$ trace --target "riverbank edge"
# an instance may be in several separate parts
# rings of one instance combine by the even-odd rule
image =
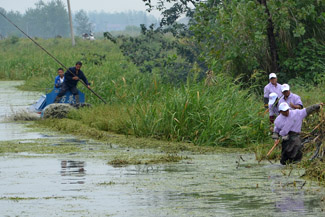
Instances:
[[[258,156],[257,148],[232,148],[204,146],[198,146],[191,143],[179,142],[172,142],[150,138],[136,137],[132,135],[125,135],[107,131],[101,131],[81,123],[75,120],[64,118],[66,119],[42,119],[35,122],[30,126],[35,129],[37,128],[54,130],[56,132],[72,134],[87,139],[92,139],[117,145],[121,147],[139,149],[151,149],[158,150],[164,153],[169,154],[189,153],[194,154],[204,154],[227,153],[253,153]],[[321,185],[325,186],[325,179],[321,169],[325,164],[325,163],[319,160],[316,160],[312,163],[313,167],[308,163],[308,159],[304,159],[297,167],[305,169],[305,173],[302,177],[307,180],[316,181]],[[280,153],[280,148],[272,154],[271,159],[277,159]],[[264,153],[268,148],[267,144],[262,149]],[[318,170],[314,170],[313,168],[319,168]]]
[[[244,148],[228,148],[222,147],[200,146],[194,145],[193,143],[179,142],[160,140],[153,138],[137,137],[132,135],[128,135],[120,134],[108,131],[101,131],[79,122],[75,120],[65,118],[63,119],[42,119],[34,122],[30,127],[37,129],[37,128],[44,129],[48,129],[65,134],[70,134],[74,135],[79,136],[86,139],[93,139],[102,142],[106,142],[117,145],[121,147],[139,149],[153,149],[168,153],[175,154],[173,153],[188,152],[194,154],[202,154],[225,153],[251,153],[254,151]]]

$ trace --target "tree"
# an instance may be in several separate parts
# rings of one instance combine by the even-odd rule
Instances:
[[[196,6],[201,0],[158,0],[156,5],[152,4],[151,0],[142,0],[148,8],[147,11],[151,12],[154,8],[160,11],[162,11],[163,18],[161,20],[160,24],[161,26],[168,25],[173,25],[176,21],[180,17],[185,14],[188,17],[193,17],[194,9]],[[165,5],[169,4],[168,3],[173,5],[169,7]]]
[[[304,0],[305,1],[285,0],[234,0],[230,1],[211,0],[195,2],[193,13],[193,18],[190,24],[189,31],[193,32],[194,38],[200,46],[202,51],[201,56],[208,65],[212,69],[216,72],[229,74],[234,77],[240,76],[245,82],[259,74],[267,74],[271,72],[277,72],[282,82],[286,82],[298,76],[306,78],[310,81],[319,80],[320,74],[324,73],[320,64],[324,59],[320,56],[315,59],[307,59],[304,53],[318,47],[318,53],[323,53],[325,34],[325,6],[324,1]],[[193,4],[193,1],[187,0],[160,0],[156,6],[164,10],[166,3],[177,2],[183,5]],[[143,0],[148,6],[150,10],[154,7],[149,0]],[[305,76],[305,74],[310,73],[311,69],[317,69],[318,71],[312,73],[312,76]],[[171,20],[175,20],[175,15],[169,14]],[[290,66],[291,63],[297,67]],[[318,78],[311,79],[313,76]]]
[[[74,18],[76,25],[77,34],[82,35],[84,33],[90,33],[91,29],[91,22],[90,24],[89,19],[86,12],[84,10],[80,10],[75,14],[75,18]]]
[[[278,63],[279,58],[278,54],[276,41],[274,33],[274,26],[273,22],[272,17],[268,8],[267,1],[268,0],[258,0],[260,4],[264,6],[265,8],[265,12],[267,16],[267,34],[269,47],[270,51],[271,63],[270,62],[271,67],[270,72],[277,73],[278,73],[279,68]]]
[[[21,33],[17,29],[1,16],[0,17],[0,33],[1,37],[7,37],[13,35],[17,36],[21,36]],[[0,7],[0,12],[3,14],[15,23],[20,26],[23,26],[23,17],[21,13],[12,11],[7,12],[6,10]]]
[[[58,35],[64,36],[68,36],[69,32],[69,23],[68,14],[66,8],[64,4],[61,0],[53,0],[47,3],[40,1],[35,4],[36,8],[29,8],[26,12],[24,16],[24,20],[27,32],[32,36],[48,38],[54,37]]]

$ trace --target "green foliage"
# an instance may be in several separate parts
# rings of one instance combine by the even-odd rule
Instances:
[[[158,0],[155,5],[153,4],[152,4],[151,0],[141,0],[146,3],[145,4],[147,7],[147,11],[151,11],[154,9],[158,9],[156,10],[161,11],[162,18],[160,22],[161,27],[162,26],[167,26],[175,24],[178,19],[183,15],[186,14],[187,17],[192,17],[194,12],[193,5],[194,7],[201,1],[199,0]]]
[[[245,81],[249,80],[254,74],[256,70],[266,74],[270,72],[271,68],[271,58],[269,49],[267,32],[268,18],[263,5],[256,1],[223,1],[222,4],[218,1],[209,1],[198,4],[195,11],[195,21],[191,27],[195,38],[202,48],[202,57],[206,62],[210,68],[217,72],[227,73],[233,77],[240,76]],[[319,65],[319,61],[323,57],[319,57],[314,61],[304,61],[305,66],[294,66],[299,72],[296,71],[288,73],[288,66],[289,62],[301,62],[303,61],[295,58],[303,57],[302,52],[306,53],[307,50],[312,51],[310,42],[302,43],[305,39],[314,39],[317,44],[322,45],[324,41],[324,5],[323,1],[296,1],[292,0],[288,1],[275,1],[271,0],[266,2],[273,22],[280,61],[280,66],[285,67],[279,73],[282,82],[299,76],[304,79],[315,81],[319,81],[319,74],[322,70]],[[311,68],[315,68],[317,72],[310,73]],[[313,59],[310,55],[309,60]],[[302,71],[307,68],[310,70]]]
[[[85,64],[91,64],[98,65],[102,65],[105,60],[106,62],[106,56],[105,54],[103,55],[96,53],[87,52],[85,53],[81,53],[82,56],[81,61]]]
[[[206,70],[202,62],[198,61],[198,48],[187,38],[176,38],[167,33],[165,33],[160,29],[154,30],[153,24],[148,30],[143,24],[142,27],[142,35],[135,37],[120,36],[121,43],[120,47],[124,55],[130,58],[135,65],[138,66],[142,73],[150,73],[158,75],[165,83],[173,83],[175,84],[186,81],[187,77],[198,72],[202,78],[203,71]]]
[[[112,34],[108,32],[105,32],[103,33],[104,37],[105,38],[113,42],[113,43],[117,43],[117,40],[116,39]]]
[[[294,51],[294,56],[289,58],[284,61],[282,67],[282,71],[287,77],[292,78],[296,79],[291,79],[290,83],[307,84],[305,83],[314,84],[318,84],[325,80],[325,45],[319,43],[314,39],[308,39],[298,44],[297,48]],[[282,80],[286,80],[285,76]]]
[[[190,142],[199,145],[219,146],[230,147],[247,147],[252,144],[265,141],[269,126],[268,120],[263,114],[263,108],[258,109],[259,103],[255,98],[246,91],[241,91],[239,85],[232,84],[231,79],[227,79],[219,76],[215,85],[209,86],[205,86],[201,83],[195,84],[192,80],[178,88],[159,83],[154,78],[151,85],[144,89],[134,88],[134,84],[127,83],[122,87],[126,90],[124,99],[129,99],[114,105],[99,106],[85,110],[71,113],[70,117],[98,130],[109,131],[142,137],[151,137],[164,140]]]
[[[17,36],[11,36],[9,39],[10,43],[13,44],[17,44],[15,43],[19,42],[19,37]]]
[[[257,4],[245,1],[232,1],[214,5],[202,3],[197,7],[195,15],[196,24],[191,27],[196,39],[200,44],[203,51],[202,56],[212,69],[218,72],[226,73],[233,77],[242,76],[247,81],[253,73],[254,70],[265,64],[264,58],[267,52],[267,48],[265,32],[266,30],[266,17],[263,8]]]
[[[120,101],[120,97],[124,96],[124,89],[119,87],[123,83],[122,76],[128,82],[132,83],[134,79],[142,80],[142,74],[138,73],[134,65],[125,59],[117,46],[106,40],[87,41],[83,40],[78,41],[76,46],[72,48],[70,39],[58,38],[49,40],[39,39],[36,41],[40,44],[58,59],[67,67],[74,66],[75,62],[79,60],[83,60],[85,64],[81,67],[90,82],[92,83],[93,89],[110,102]],[[47,88],[53,87],[54,78],[57,76],[57,68],[61,66],[37,47],[28,39],[21,39],[16,44],[12,44],[7,40],[0,40],[0,79],[27,80],[24,89],[31,90],[38,90],[43,92]],[[80,84],[79,87],[82,91],[87,93],[87,101],[93,103],[101,102]]]
[[[123,56],[117,45],[106,40],[86,41],[81,39],[76,47],[72,47],[69,39],[55,39],[49,40],[37,39],[39,43],[47,49],[67,66],[73,66],[76,61],[86,57],[92,57],[84,62],[82,69],[92,85],[93,89],[109,102],[109,105],[97,106],[71,114],[70,118],[82,123],[94,129],[104,131],[112,131],[129,135],[158,138],[164,140],[192,142],[199,145],[246,147],[253,143],[264,141],[268,126],[268,121],[259,108],[259,102],[246,91],[240,89],[240,85],[234,85],[231,79],[218,76],[215,85],[206,86],[201,82],[197,82],[196,77],[187,77],[187,83],[176,86],[164,83],[156,73],[139,73],[135,66]],[[17,44],[11,44],[0,40],[0,78],[11,79],[26,79],[25,89],[43,90],[52,87],[58,65],[27,39],[21,39]],[[79,88],[86,93],[87,101],[95,105],[100,104],[99,100],[79,84]],[[89,54],[107,55],[99,65],[92,60],[100,60]],[[175,57],[171,56],[172,63]],[[172,68],[168,69],[172,72]]]
[[[186,85],[180,88],[164,88],[163,92],[160,96],[154,95],[157,99],[145,103],[141,100],[129,113],[131,120],[131,127],[135,135],[142,136],[149,136],[180,141],[189,141],[201,145],[244,147],[255,142],[260,142],[264,140],[264,136],[268,127],[268,122],[258,114],[263,112],[256,108],[258,102],[245,91],[240,91],[238,86],[232,84],[231,80],[223,78],[220,75],[217,79],[217,85],[205,87],[201,83],[197,84],[190,82]]]

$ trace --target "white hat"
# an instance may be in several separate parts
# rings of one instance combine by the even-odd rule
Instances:
[[[279,106],[279,111],[286,111],[291,108],[289,106],[286,102],[282,102]]]
[[[290,86],[287,84],[283,84],[281,87],[281,92],[288,91],[290,90]]]
[[[268,105],[273,105],[276,100],[278,96],[276,93],[272,92],[269,96],[269,100]]]
[[[277,78],[276,74],[274,73],[270,73],[269,75],[269,79],[273,78]]]

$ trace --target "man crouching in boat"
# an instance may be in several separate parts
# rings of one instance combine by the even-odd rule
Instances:
[[[286,102],[282,102],[279,106],[280,115],[276,118],[275,123],[274,132],[272,138],[279,141],[279,134],[282,138],[282,148],[280,164],[285,165],[286,163],[299,162],[302,158],[302,153],[301,148],[302,150],[301,140],[299,135],[301,131],[302,123],[304,118],[314,112],[319,110],[323,103],[314,105],[300,110],[290,110],[289,106]]]
[[[74,96],[77,104],[79,104],[80,103],[78,91],[77,87],[76,87],[79,80],[80,79],[84,81],[88,88],[90,88],[90,86],[87,79],[84,74],[80,69],[81,69],[82,63],[78,61],[74,67],[68,68],[70,69],[66,71],[64,75],[64,81],[62,85],[61,89],[59,93],[55,99],[54,103],[59,103],[63,95],[64,96],[69,89]]]

